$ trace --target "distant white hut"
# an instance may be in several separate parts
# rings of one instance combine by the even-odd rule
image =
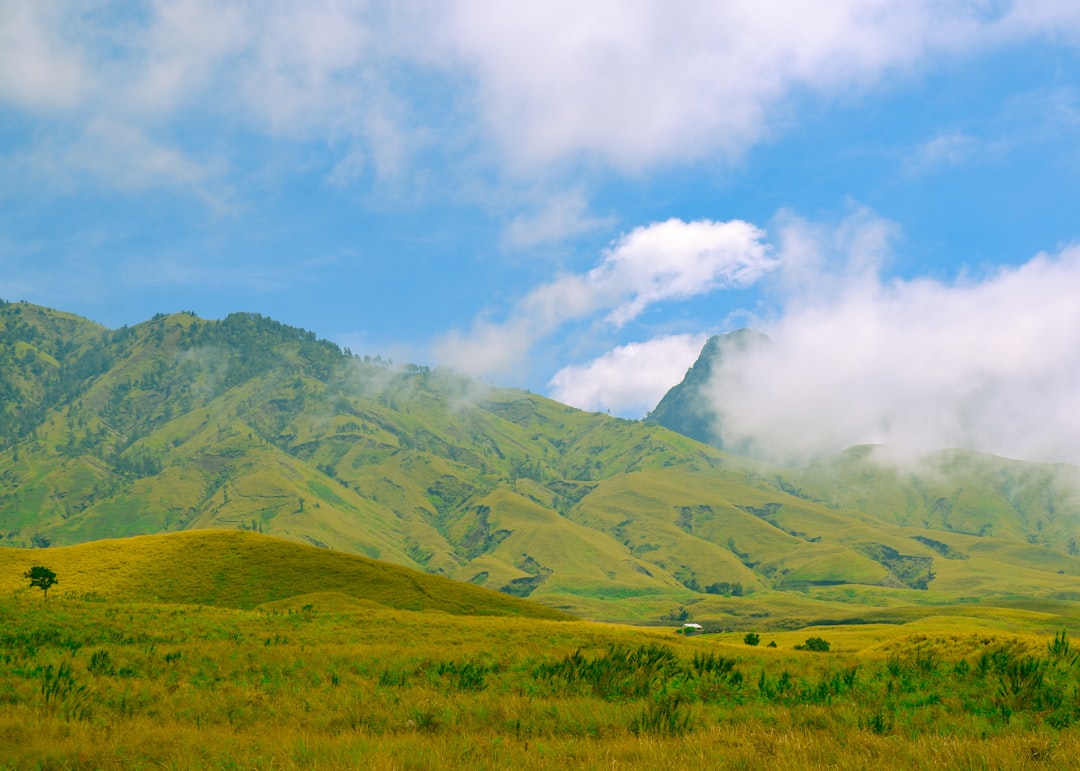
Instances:
[[[704,628],[699,624],[691,622],[689,623],[684,623],[681,630],[684,635],[690,635],[704,633]]]

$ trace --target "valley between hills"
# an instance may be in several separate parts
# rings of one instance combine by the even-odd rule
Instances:
[[[962,450],[944,450],[906,469],[878,461],[876,447],[857,447],[802,467],[775,467],[717,449],[650,421],[631,421],[581,411],[525,391],[492,387],[449,372],[361,357],[306,332],[254,314],[235,314],[216,322],[177,312],[115,331],[63,312],[23,303],[0,306],[0,437],[0,546],[27,549],[204,529],[247,531],[367,557],[531,600],[558,611],[589,619],[671,625],[692,622],[714,629],[795,628],[812,623],[907,618],[941,606],[1006,606],[1023,600],[1057,604],[1080,598],[1080,472],[1073,466],[1019,462]]]

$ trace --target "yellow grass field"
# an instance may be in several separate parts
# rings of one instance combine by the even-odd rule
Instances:
[[[338,555],[249,535],[214,533],[92,544],[60,550],[0,551],[0,769],[199,768],[821,768],[1074,768],[1080,755],[1080,662],[1065,627],[1076,624],[1071,608],[970,608],[961,614],[913,617],[905,622],[836,626],[761,633],[757,645],[748,645],[744,632],[683,636],[672,627],[638,627],[539,617],[551,611],[519,600],[499,609],[502,596],[447,582],[446,591],[461,587],[462,595],[438,596],[439,581],[412,586],[363,573],[382,566],[355,561],[352,578]],[[45,597],[22,577],[29,556],[55,570],[61,582]],[[218,578],[199,578],[208,563],[228,568],[213,606],[181,597],[205,598]],[[144,556],[158,554],[162,581],[172,564],[173,584],[153,584]],[[286,572],[287,582],[239,569],[242,562]],[[170,561],[189,552],[194,538],[209,560]]]

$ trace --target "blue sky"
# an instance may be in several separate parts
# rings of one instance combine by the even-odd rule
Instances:
[[[1015,392],[1018,375],[1000,372],[988,360],[1024,361],[1024,378],[1066,393],[1074,384],[1080,337],[1052,332],[1067,324],[1080,281],[1075,246],[1080,233],[1080,6],[1056,0],[763,2],[421,2],[170,0],[146,2],[0,0],[0,297],[62,308],[115,328],[179,309],[214,318],[252,310],[316,332],[359,353],[461,369],[499,384],[525,387],[588,408],[638,417],[681,377],[708,335],[750,325],[800,343],[790,359],[820,360],[845,334],[872,335],[865,351],[897,350],[921,329],[929,348],[951,341],[934,359],[969,390],[897,393],[889,403],[919,398],[936,407],[993,387]],[[992,336],[1004,312],[1013,334],[986,359],[968,360],[970,324]],[[897,420],[885,407],[841,440],[871,439]],[[941,317],[931,330],[919,300],[932,288]],[[1024,351],[1049,347],[1047,370],[1032,373]],[[1048,260],[1046,286],[1025,284],[1033,260]],[[964,300],[983,291],[1003,298],[997,306],[975,310]],[[802,383],[821,375],[811,369],[784,376]],[[1038,457],[1063,451],[1000,447]]]

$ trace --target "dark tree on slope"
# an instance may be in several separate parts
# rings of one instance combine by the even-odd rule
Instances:
[[[55,572],[44,566],[32,566],[24,575],[25,578],[29,579],[31,588],[39,588],[43,590],[45,599],[47,602],[47,593],[50,588],[59,582]]]

